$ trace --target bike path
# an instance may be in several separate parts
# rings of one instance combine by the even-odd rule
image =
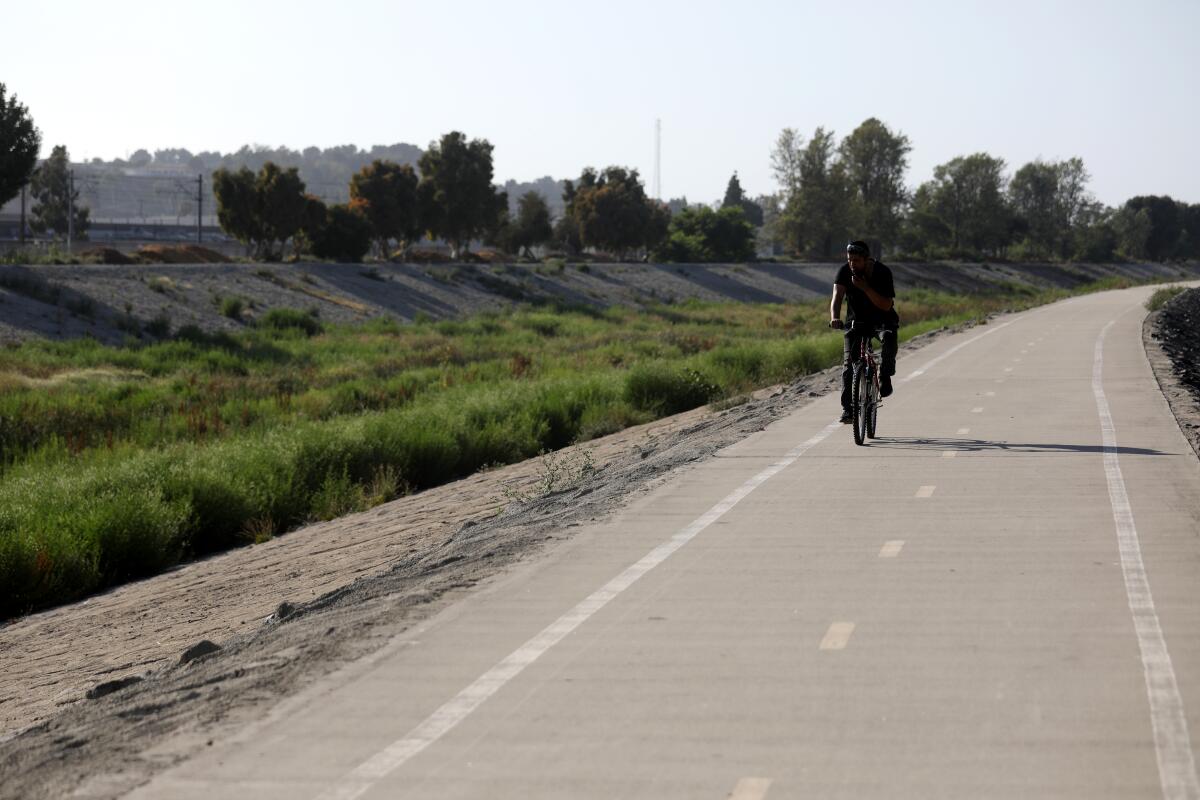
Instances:
[[[946,338],[898,362],[897,393],[880,409],[879,440],[856,448],[849,427],[828,424],[838,415],[837,397],[822,398],[694,468],[453,606],[376,656],[331,676],[261,724],[160,776],[131,797],[750,798],[833,797],[1187,797],[1195,776],[1179,769],[1180,737],[1160,685],[1146,686],[1161,657],[1148,667],[1129,594],[1128,554],[1120,551],[1094,380],[1097,338],[1105,331],[1100,382],[1115,430],[1118,461],[1181,711],[1188,754],[1200,689],[1200,613],[1193,598],[1200,574],[1200,470],[1158,391],[1140,346],[1143,288],[1073,299]]]

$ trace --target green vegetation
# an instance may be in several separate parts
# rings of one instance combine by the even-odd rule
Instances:
[[[1145,307],[1152,312],[1159,310],[1174,297],[1186,291],[1188,287],[1180,286],[1168,286],[1157,290],[1149,297],[1145,303]]]
[[[326,519],[464,476],[491,465],[511,463],[707,403],[731,407],[756,388],[793,379],[835,364],[841,356],[840,334],[828,330],[825,300],[798,305],[684,304],[646,309],[531,310],[405,325],[381,318],[355,327],[322,325],[310,312],[275,309],[235,334],[206,332],[184,325],[171,340],[107,347],[93,340],[33,341],[0,351],[0,587],[0,618],[59,603],[205,553],[266,539],[311,520]],[[902,338],[1000,310],[1027,307],[1066,295],[1015,290],[1005,295],[966,296],[910,290],[901,300]]]
[[[1081,158],[1026,163],[1007,175],[1007,163],[983,151],[959,156],[935,167],[932,177],[910,192],[904,186],[911,144],[908,137],[871,117],[837,143],[833,132],[818,126],[808,141],[794,129],[784,128],[771,151],[771,163],[781,191],[767,203],[766,237],[792,254],[819,259],[839,256],[846,241],[864,237],[883,245],[886,256],[920,260],[945,259],[991,259],[1107,262],[1117,260],[1169,261],[1200,258],[1200,204],[1189,204],[1164,196],[1137,196],[1114,208],[1099,203],[1088,191],[1090,176]]]

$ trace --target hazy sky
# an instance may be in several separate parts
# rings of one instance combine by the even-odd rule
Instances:
[[[454,128],[493,143],[497,180],[575,177],[584,166],[624,165],[638,169],[651,189],[655,118],[662,119],[662,193],[700,202],[719,199],[734,169],[751,195],[775,191],[768,151],[784,126],[809,134],[820,124],[842,136],[873,115],[911,139],[909,185],[930,179],[934,166],[959,155],[985,150],[1008,161],[1010,171],[1032,159],[1084,158],[1096,198],[1115,205],[1136,194],[1164,194],[1200,203],[1200,158],[1197,154],[1200,6],[1198,0],[876,2],[674,1],[541,2],[536,0],[385,2],[381,0],[152,0],[6,2],[1,17],[0,80],[29,107],[46,145],[67,144],[74,159],[123,157],[140,147],[229,151],[248,143],[294,147],[407,142],[422,146]]]

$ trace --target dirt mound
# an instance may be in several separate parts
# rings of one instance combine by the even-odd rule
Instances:
[[[231,263],[231,259],[216,251],[197,245],[168,246],[164,245],[147,245],[138,249],[137,256],[141,263],[183,264],[214,263]]]
[[[431,264],[437,264],[450,263],[454,260],[446,253],[430,249],[411,249],[408,253],[407,260],[414,263]]]
[[[1192,289],[1178,295],[1167,303],[1162,309],[1157,333],[1163,348],[1172,361],[1176,374],[1197,400],[1200,401],[1200,361],[1195,354],[1200,353],[1200,289]]]
[[[99,264],[124,265],[140,263],[140,260],[130,256],[114,248],[104,247],[92,247],[80,253],[81,260],[86,263]]]
[[[1200,362],[1196,355],[1200,350],[1200,289],[1193,288],[1178,295],[1170,300],[1159,310],[1150,314],[1144,323],[1143,334],[1146,351],[1161,389],[1178,421],[1181,431],[1196,453],[1200,457]]]

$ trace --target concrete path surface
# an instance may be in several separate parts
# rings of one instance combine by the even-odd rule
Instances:
[[[381,651],[310,688],[230,741],[218,742],[129,796],[136,798],[737,798],[1178,798],[1199,796],[1190,730],[1200,729],[1200,468],[1162,398],[1143,353],[1140,330],[1148,288],[1080,297],[947,337],[899,362],[896,393],[880,410],[878,439],[857,448],[832,396],[821,399],[637,499],[628,508],[484,587]]]

